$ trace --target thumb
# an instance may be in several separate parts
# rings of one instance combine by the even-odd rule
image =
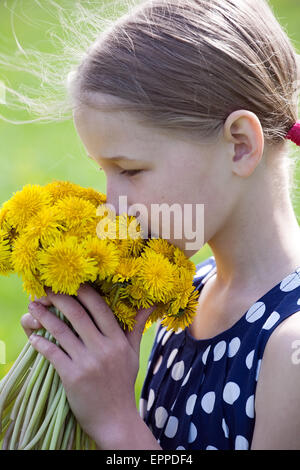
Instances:
[[[158,306],[154,305],[152,307],[140,309],[137,314],[135,320],[136,318],[136,323],[133,328],[133,330],[126,333],[127,338],[129,342],[138,355],[139,355],[141,339],[145,328],[146,323],[149,317],[155,309]]]

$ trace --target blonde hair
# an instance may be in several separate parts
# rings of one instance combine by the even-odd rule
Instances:
[[[67,85],[69,101],[64,102],[64,113],[83,103],[95,106],[92,93],[102,93],[112,95],[117,98],[116,104],[107,106],[108,111],[125,111],[134,113],[142,117],[145,125],[203,139],[212,139],[218,135],[227,117],[235,110],[246,109],[256,114],[262,126],[266,143],[271,145],[283,143],[286,135],[297,119],[300,76],[299,57],[283,26],[278,21],[267,0],[148,0],[148,1],[112,3],[117,8],[126,5],[127,11],[120,17],[108,21],[92,13],[78,1],[76,13],[82,21],[67,21],[60,8],[58,12],[64,30],[76,35],[83,50],[79,53],[75,46],[69,47],[61,57],[65,70],[57,72],[57,64],[50,70],[48,81],[54,83],[58,75],[64,77],[64,86]],[[50,105],[36,107],[38,101],[27,99],[27,107],[43,114],[42,119],[50,116]],[[85,35],[79,28],[84,22],[89,24],[89,35]],[[38,64],[34,70],[39,70],[42,58],[38,56]],[[74,59],[72,64],[66,60],[67,54]],[[52,7],[58,4],[49,0]]]
[[[153,0],[144,2],[127,15],[116,21],[113,27],[96,40],[73,76],[72,96],[75,102],[92,101],[90,94],[99,92],[116,96],[125,103],[108,106],[110,111],[119,110],[137,113],[145,118],[145,124],[162,129],[195,133],[198,139],[213,138],[218,134],[228,116],[235,110],[246,109],[256,114],[262,125],[266,143],[274,144],[281,143],[289,130],[297,119],[297,99],[299,91],[299,66],[298,57],[290,40],[276,19],[266,0]]]

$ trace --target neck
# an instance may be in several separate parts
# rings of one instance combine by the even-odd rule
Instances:
[[[294,212],[288,191],[280,195],[280,201],[275,193],[273,180],[270,190],[266,189],[268,185],[262,186],[263,192],[253,191],[252,197],[247,196],[247,201],[241,201],[230,218],[208,243],[214,255],[217,267],[216,286],[229,292],[242,289],[251,290],[266,284],[273,286],[300,266],[300,228]]]

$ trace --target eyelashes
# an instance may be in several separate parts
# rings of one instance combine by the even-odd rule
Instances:
[[[123,175],[126,174],[129,176],[133,176],[141,172],[143,170],[125,170],[119,173]]]
[[[142,172],[144,170],[124,170],[119,173],[122,175],[124,175],[133,176],[137,174]],[[100,167],[99,166],[98,171],[104,171],[102,167]]]

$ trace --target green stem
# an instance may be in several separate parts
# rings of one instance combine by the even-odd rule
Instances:
[[[67,445],[70,437],[74,422],[74,416],[71,410],[69,410],[69,415],[67,421],[66,419],[67,425],[66,423],[65,431],[63,436],[63,440],[61,446],[61,450],[65,450],[67,449]]]
[[[60,382],[60,378],[56,370],[54,370],[54,374],[53,379],[51,384],[51,388],[47,404],[46,414],[47,414],[51,406],[51,404],[55,396],[59,386]]]
[[[1,394],[6,382],[11,376],[14,372],[17,367],[26,354],[29,349],[31,345],[30,342],[27,342],[23,348],[19,355],[10,369],[3,379],[0,382],[0,394]]]
[[[49,425],[45,436],[41,446],[41,450],[49,450],[49,446],[53,429],[55,425],[56,415],[57,417],[58,408],[56,408],[54,413],[52,417]],[[60,397],[61,395],[62,391],[61,393],[60,391]]]
[[[58,406],[57,413],[57,417],[56,417],[54,429],[52,437],[50,444],[49,450],[55,450],[57,442],[58,435],[63,421],[63,414],[66,401],[66,397],[65,390],[63,389],[61,394],[61,398]]]
[[[112,304],[111,309],[113,309],[114,308],[117,301],[118,300],[120,291],[122,287],[122,285],[119,285],[116,290]]]
[[[76,422],[76,427],[75,444],[75,450],[80,450],[80,442],[81,434],[81,430],[80,426],[78,422]]]
[[[40,401],[44,396],[43,394],[43,387],[40,392],[40,388],[42,381],[44,381],[44,385],[48,386],[47,378],[49,369],[50,369],[49,362],[45,358],[45,361],[37,379],[32,389],[31,394],[24,418],[23,424],[20,436],[19,445],[23,444],[23,440],[26,434],[28,441],[30,438],[30,434],[32,430],[35,423],[39,416],[39,411],[40,409],[38,405]],[[40,395],[37,402],[37,397],[38,393]],[[47,372],[46,379],[44,378]]]
[[[38,431],[35,435],[33,439],[24,447],[23,448],[24,444],[22,443],[20,447],[21,450],[30,450],[42,437],[51,419],[57,408],[60,399],[62,388],[63,388],[61,383],[51,404],[51,406],[49,410],[46,415],[44,420]]]
[[[29,364],[32,362],[32,358],[37,354],[37,350],[36,352],[30,344],[30,347],[24,356],[22,361],[18,365],[13,372],[10,377],[6,380],[0,396],[0,433],[1,431],[1,426],[3,409],[5,405],[6,400],[15,384],[19,380],[24,376],[24,370],[28,368]]]
[[[69,412],[70,408],[68,403],[66,400],[65,406],[63,411],[62,420],[63,424],[61,427],[58,438],[56,448],[57,450],[61,450],[61,446],[62,440],[64,433],[66,425],[66,418]]]
[[[46,359],[42,356],[41,357],[37,367],[35,369],[31,379],[28,385],[17,417],[13,433],[10,444],[10,450],[14,450],[14,447],[20,431],[20,427],[22,423],[24,416],[26,406],[32,389],[43,367],[44,363]]]
[[[11,415],[11,419],[16,420],[18,411],[21,405],[22,400],[25,393],[28,385],[34,373],[35,368],[38,364],[41,358],[41,357],[38,353],[33,363],[27,370],[29,373],[26,379],[23,384],[22,388],[16,399]]]

